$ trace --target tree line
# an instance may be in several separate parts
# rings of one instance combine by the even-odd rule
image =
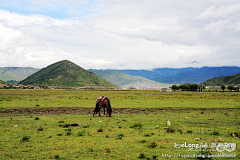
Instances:
[[[199,89],[205,89],[206,87],[201,84],[200,85],[196,84],[185,84],[177,85],[175,84],[171,86],[172,90],[177,91],[175,90],[180,90],[181,88],[181,91],[197,91]]]
[[[230,91],[235,91],[239,92],[240,88],[240,86],[238,86],[228,85],[227,88],[224,84],[220,86],[222,87],[221,88],[224,93],[225,89],[228,89]]]
[[[184,91],[196,91],[206,89],[206,86],[202,84],[183,84],[179,85],[173,84],[175,85],[171,85],[173,86],[171,87],[173,91],[179,90]],[[221,84],[221,90],[224,92],[227,88],[230,91],[234,91],[239,92],[240,88],[240,86],[236,86],[230,85],[227,86],[223,84],[222,86]]]

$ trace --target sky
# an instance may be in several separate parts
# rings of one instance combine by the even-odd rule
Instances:
[[[238,0],[166,0],[59,0],[0,0],[0,67],[27,67],[42,68],[61,60],[69,60],[86,69],[149,69],[167,67],[177,68],[190,67],[217,66],[240,66],[240,1]]]

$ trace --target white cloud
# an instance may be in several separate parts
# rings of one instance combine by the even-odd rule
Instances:
[[[0,66],[22,66],[43,67],[59,60],[68,59],[76,63],[85,68],[118,68],[141,69],[149,69],[157,67],[178,67],[214,65],[218,66],[227,65],[239,65],[238,61],[239,57],[238,53],[240,49],[238,44],[240,36],[239,10],[240,4],[235,1],[212,1],[207,3],[200,1],[159,1],[133,0],[129,1],[119,0],[96,1],[95,3],[86,1],[77,1],[73,0],[68,4],[64,1],[57,0],[53,1],[45,0],[44,1],[32,0],[28,8],[31,14],[17,13],[19,9],[14,12],[0,9],[0,55],[1,57]],[[51,16],[54,11],[60,15],[58,6],[64,4],[63,11],[66,15],[61,19]],[[39,13],[39,9],[44,7],[53,9],[49,15]],[[96,10],[91,12],[94,7]],[[22,5],[28,5],[24,2]],[[82,11],[74,11],[78,9]],[[70,13],[72,8],[73,13]]]
[[[219,7],[215,6],[211,6],[205,10],[205,11],[199,14],[197,18],[201,19],[216,18],[225,18],[229,16],[234,16],[235,18],[236,14],[239,16],[240,6],[240,4],[234,4],[232,5],[222,5]]]

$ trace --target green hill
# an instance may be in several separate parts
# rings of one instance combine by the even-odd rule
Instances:
[[[4,85],[7,84],[7,83],[1,80],[0,81],[0,85]]]
[[[140,76],[133,76],[122,72],[111,70],[89,70],[92,72],[102,77],[107,80],[113,84],[122,88],[127,88],[131,87],[138,88],[154,88],[167,87],[171,85],[169,84],[161,83],[150,80]]]
[[[40,69],[33,68],[29,67],[0,67],[0,79],[4,81],[20,81],[31,75],[36,72],[40,70]]]
[[[234,84],[232,85],[240,84],[240,73],[239,73],[231,76],[229,76],[219,77],[210,79],[203,83],[206,85],[209,86],[219,86],[223,84],[228,85]]]
[[[39,71],[27,78],[20,82],[19,83],[19,84],[30,85],[40,85],[61,86],[69,86],[73,87],[84,86],[106,86],[111,87],[109,86],[115,86],[113,85],[104,79],[94,74],[67,60],[65,60],[53,64]]]

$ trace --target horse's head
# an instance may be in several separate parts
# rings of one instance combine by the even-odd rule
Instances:
[[[109,116],[111,117],[112,115],[113,109],[111,107],[110,110]]]
[[[100,101],[96,103],[96,108],[97,106],[100,110],[102,106],[102,102]]]

